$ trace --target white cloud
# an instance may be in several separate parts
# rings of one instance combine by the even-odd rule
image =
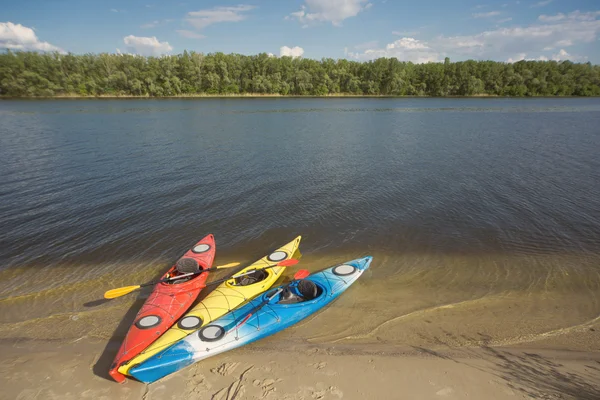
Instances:
[[[285,19],[296,19],[305,26],[307,26],[312,23],[321,22],[330,22],[335,26],[341,26],[343,20],[357,15],[361,12],[372,7],[372,3],[369,3],[368,0],[305,0],[306,4],[302,6],[300,11],[293,12]]]
[[[206,37],[205,35],[200,34],[193,31],[187,30],[177,30],[178,33],[183,37],[191,39],[202,39]]]
[[[417,63],[423,63],[439,61],[440,54],[432,49],[427,43],[413,38],[405,37],[388,44],[383,48],[366,49],[362,53],[354,52],[349,52],[345,50],[348,57],[360,60],[366,60],[384,57],[390,58],[394,57],[402,61],[409,61]]]
[[[174,21],[173,19],[164,19],[166,20],[158,21],[160,20],[155,20],[145,24],[141,25],[140,28],[145,29],[149,29],[154,28],[158,26],[163,25],[170,23]]]
[[[296,46],[292,48],[291,48],[287,46],[284,46],[280,47],[280,56],[289,56],[294,58],[299,57],[301,57],[304,53],[304,49],[300,47]]]
[[[569,19],[570,18],[575,19],[583,21],[592,21],[600,17],[600,11],[589,12],[585,12],[583,13],[578,10],[568,14]]]
[[[250,5],[245,5],[241,4],[236,6],[222,7],[217,7],[196,11],[189,12],[186,17],[186,21],[197,29],[203,29],[212,24],[224,22],[238,22],[244,20],[249,16],[245,13],[257,7]]]
[[[142,25],[139,27],[143,29],[148,29],[156,27],[160,24],[160,21],[156,20]]]
[[[161,42],[155,37],[138,37],[131,35],[124,37],[123,40],[126,46],[127,50],[133,53],[142,55],[147,56],[156,56],[164,54],[169,52],[174,49],[166,42]]]
[[[397,36],[410,37],[418,35],[419,31],[415,31],[392,31],[392,34]]]
[[[513,59],[512,57],[508,58],[507,61],[509,63],[514,63],[525,59],[526,55],[526,53],[520,53]]]
[[[500,7],[505,8],[509,5],[507,3],[503,3],[505,4],[501,4],[503,5]]]
[[[536,58],[526,58],[526,53],[520,53],[513,59],[514,58],[510,58],[506,61],[509,63],[516,63],[516,62],[525,60],[526,61],[548,61],[548,58],[544,56],[543,55]]]
[[[426,49],[429,47],[425,43],[413,38],[402,38],[392,43],[387,45],[385,49],[389,49],[400,48],[409,50],[422,49]]]
[[[45,52],[56,51],[64,53],[64,50],[47,42],[40,41],[32,28],[26,27],[20,24],[15,24],[11,22],[0,22],[0,48],[14,50],[37,51],[41,51]]]
[[[554,22],[562,20],[566,18],[566,15],[562,13],[559,13],[559,14],[552,16],[546,15],[544,14],[539,16],[538,19],[543,22]]]
[[[481,13],[476,13],[472,14],[472,17],[475,18],[487,18],[495,16],[500,15],[500,12],[498,11],[489,11],[491,12]]]
[[[556,43],[557,46],[562,46],[560,47],[567,46],[572,46],[573,42],[570,40],[561,40]]]
[[[486,31],[474,35],[454,36],[439,36],[425,42],[406,37],[389,44],[383,48],[370,48],[360,52],[350,52],[347,56],[358,59],[372,59],[380,57],[396,57],[401,60],[420,62],[435,61],[449,55],[451,58],[502,59],[519,59],[515,55],[523,54],[523,59],[530,53],[539,53],[545,49],[558,48],[596,41],[600,33],[600,11],[583,13],[575,11],[554,22],[537,23],[527,26],[515,26]]]
[[[512,21],[513,18],[512,17],[508,17],[508,18],[501,19],[496,22],[499,24],[501,24]]]
[[[543,0],[545,1],[540,1],[530,6],[530,8],[534,8],[543,7],[547,5],[548,5],[554,1],[552,0]]]
[[[594,13],[586,13],[574,12],[569,14],[563,19],[555,23],[535,24],[524,27],[519,26],[508,28],[501,28],[469,36],[445,37],[441,36],[433,41],[434,47],[442,52],[483,57],[496,57],[508,54],[536,52],[550,46],[559,46],[566,43],[587,43],[595,41],[600,31],[600,21],[596,19],[598,15]]]
[[[553,55],[553,60],[557,61],[569,59],[567,58],[571,57],[568,52],[567,52],[563,49],[561,49],[558,53]]]
[[[112,8],[111,7],[110,12],[117,13],[125,13],[126,11],[127,10],[119,9]]]
[[[568,60],[576,62],[583,61],[587,59],[587,57],[583,57],[570,54],[562,48],[558,53],[552,55],[552,61],[563,61]],[[550,59],[543,55],[536,58],[527,58],[525,52],[517,55],[514,59],[510,57],[506,62],[512,63],[524,60],[527,61],[547,61]]]
[[[585,61],[589,58],[586,56],[580,56],[569,54],[566,50],[562,49],[557,53],[552,55],[552,60],[556,61],[560,61],[569,60],[575,62],[580,62]]]

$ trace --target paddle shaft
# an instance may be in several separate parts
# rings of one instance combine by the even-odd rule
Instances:
[[[210,285],[227,281],[231,279],[234,279],[248,275],[249,275],[260,270],[277,267],[285,267],[293,265],[299,261],[295,259],[288,259],[282,261],[277,264],[261,268],[256,268],[243,274],[239,275],[234,275],[208,283],[207,285]],[[168,280],[175,280],[203,272],[210,271],[223,268],[216,268],[208,269],[194,273],[190,273],[167,279]],[[152,284],[151,283],[140,286],[144,286]]]
[[[168,282],[178,280],[187,277],[200,274],[204,272],[212,271],[229,267],[233,264],[239,265],[239,263],[232,263],[199,271],[195,272],[188,273],[173,277],[138,285],[131,286],[114,289],[105,292],[104,297],[110,299],[123,296],[132,292],[138,289],[149,286],[158,284],[162,282]]]
[[[243,325],[252,315],[258,311],[267,304],[280,293],[291,284],[288,284],[284,287],[280,288],[272,295],[266,299],[259,305],[250,311],[248,315],[238,324],[235,326],[235,330],[236,329]]]
[[[105,298],[110,299],[122,296],[132,292],[138,289],[163,282],[178,280],[187,277],[200,274],[204,272],[227,268],[235,265],[239,265],[239,263],[232,263],[223,265],[195,272],[185,274],[139,285],[125,287],[109,290],[104,295]],[[294,265],[299,262],[297,259],[288,259],[280,262],[275,265],[273,265],[263,268],[257,268],[240,275],[235,275],[233,274],[226,278],[209,283],[209,285],[218,283],[243,276],[251,274],[261,269],[277,267],[286,267]]]
[[[164,282],[167,282],[184,278],[190,276],[201,274],[201,273],[215,271],[220,269],[222,268],[216,268],[212,267],[214,268],[203,269],[199,271],[176,276],[174,277],[164,279],[156,281],[143,284],[140,285],[140,287],[144,287]]]

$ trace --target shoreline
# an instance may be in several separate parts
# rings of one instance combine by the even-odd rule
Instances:
[[[66,99],[185,99],[214,98],[291,98],[314,99],[330,99],[350,98],[361,99],[365,98],[384,99],[483,99],[487,98],[494,99],[567,99],[600,98],[600,96],[504,96],[485,94],[466,96],[457,95],[453,96],[404,95],[399,96],[393,95],[363,95],[343,94],[313,95],[292,95],[270,94],[251,93],[237,94],[200,94],[190,94],[170,96],[128,95],[80,95],[72,94],[48,96],[4,96],[0,95],[0,100],[19,100]]]
[[[149,385],[131,379],[120,385],[109,379],[106,370],[120,343],[82,338],[69,342],[31,340],[1,341],[0,347],[5,361],[0,368],[5,398],[17,399],[52,398],[70,399],[89,398],[158,399],[180,398],[243,399],[351,399],[374,398],[462,399],[473,398],[507,399],[551,398],[591,400],[600,397],[600,352],[583,352],[495,347],[458,348],[441,350],[427,347],[407,347],[391,354],[378,350],[371,352],[364,348],[301,344],[289,347],[278,336],[221,354],[190,366]]]

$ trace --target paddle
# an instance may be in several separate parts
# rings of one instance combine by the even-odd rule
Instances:
[[[170,278],[163,279],[143,284],[123,287],[110,290],[105,293],[104,296],[107,299],[111,299],[123,296],[132,292],[137,289],[148,286],[158,284],[158,283],[181,279],[190,276],[212,271],[238,266],[241,263],[235,262],[231,263],[197,271],[198,272],[194,272],[185,274]]]
[[[160,280],[140,285],[129,286],[110,290],[103,295],[107,299],[117,298],[130,293],[139,288],[169,281],[177,280],[188,276],[195,275],[205,272],[237,266],[240,263],[232,263],[203,270],[197,272],[185,274],[170,278]],[[285,267],[297,264],[299,261],[295,259],[287,259],[275,265],[263,268],[258,268],[240,275],[232,276],[208,283],[206,286],[224,282],[228,280],[233,279],[254,273],[258,270],[263,269],[277,267]]]
[[[283,286],[278,289],[274,294],[267,298],[260,304],[251,310],[247,316],[238,324],[234,327],[237,329],[243,325],[252,315],[261,309],[267,304],[276,296],[288,287],[292,283],[297,280],[303,279],[310,275],[310,272],[307,270],[298,270],[294,276],[294,280]]]

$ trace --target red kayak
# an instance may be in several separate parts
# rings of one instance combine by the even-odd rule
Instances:
[[[128,362],[151,344],[176,322],[190,307],[204,286],[207,279],[208,273],[200,273],[174,281],[158,283],[136,316],[135,321],[130,328],[109,371],[109,373],[114,380],[120,383],[125,382],[125,376],[118,371],[119,367]],[[177,262],[161,279],[170,278],[211,268],[215,254],[215,245],[214,236],[210,234],[204,238],[182,256]]]

